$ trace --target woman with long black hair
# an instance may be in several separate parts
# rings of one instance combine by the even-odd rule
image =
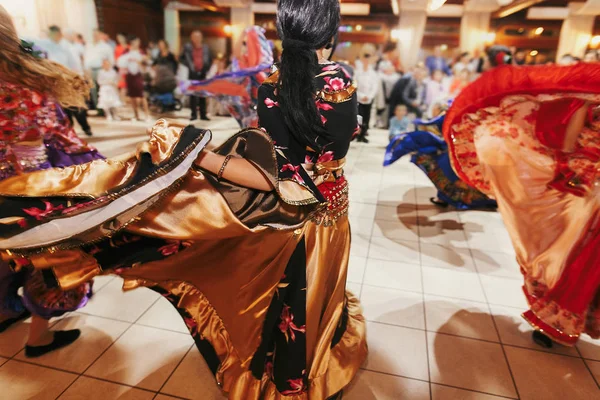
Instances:
[[[279,0],[278,5],[278,29],[284,45],[281,64],[259,89],[258,111],[261,129],[245,129],[231,138],[213,152],[203,150],[210,139],[210,131],[169,126],[163,119],[154,126],[151,139],[128,159],[100,161],[84,166],[41,172],[0,182],[3,206],[0,210],[0,254],[19,268],[43,268],[47,280],[67,289],[98,274],[115,273],[123,277],[127,288],[148,287],[163,294],[180,312],[220,387],[233,399],[333,399],[349,384],[366,357],[365,323],[357,299],[345,290],[350,248],[350,230],[348,218],[348,186],[342,170],[352,137],[358,132],[356,88],[342,67],[327,60],[340,22],[339,0]]]

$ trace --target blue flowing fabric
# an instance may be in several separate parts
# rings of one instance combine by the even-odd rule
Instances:
[[[429,177],[438,190],[437,198],[458,209],[463,210],[482,208],[493,208],[497,207],[496,201],[489,198],[482,193],[473,188],[469,187],[461,181],[452,168],[446,143],[441,136],[434,132],[441,132],[444,121],[444,115],[429,121],[417,119],[414,123],[419,130],[394,136],[387,147],[384,159],[384,166],[389,166],[406,155],[411,154],[411,161]]]

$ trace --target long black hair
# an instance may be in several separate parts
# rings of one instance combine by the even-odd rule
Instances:
[[[314,78],[318,68],[318,59],[315,50],[325,48],[337,34],[340,23],[340,9],[339,0],[278,0],[277,21],[278,34],[283,43],[283,52],[281,58],[278,88],[279,103],[287,129],[300,143],[311,147],[318,152],[322,147],[318,142],[319,137],[328,137],[318,112],[315,102],[316,87]]]

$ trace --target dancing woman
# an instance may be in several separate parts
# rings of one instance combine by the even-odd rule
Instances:
[[[81,78],[58,64],[42,59],[32,45],[19,40],[11,19],[5,9],[0,6],[0,129],[2,133],[0,140],[0,180],[15,176],[22,176],[26,173],[56,167],[63,167],[102,158],[97,152],[77,137],[59,105],[67,107],[83,107],[89,87]],[[41,271],[23,270],[17,273],[4,262],[0,262],[0,332],[4,331],[17,322],[33,314],[25,354],[30,357],[41,355],[72,342],[80,335],[78,330],[55,332],[49,331],[49,319],[77,309],[86,304],[91,287],[89,283],[83,283],[66,292],[56,289],[47,289]],[[22,286],[23,297],[17,293]]]
[[[598,185],[600,166],[600,118],[597,107],[600,103],[600,66],[580,64],[572,66],[503,67],[486,73],[459,96],[447,115],[444,130],[454,168],[462,180],[495,198],[514,245],[525,281],[523,289],[530,308],[522,315],[535,329],[533,337],[538,344],[550,348],[554,342],[574,346],[582,332],[600,339],[600,194]]]
[[[218,383],[231,399],[325,399],[337,395],[352,380],[366,356],[365,325],[357,299],[345,290],[349,256],[348,187],[342,170],[351,139],[357,129],[356,87],[337,64],[328,62],[323,52],[333,40],[340,23],[339,0],[279,0],[277,25],[284,47],[280,68],[260,87],[258,112],[262,129],[244,129],[213,152],[204,150],[211,133],[190,127],[180,129],[160,120],[153,129],[152,138],[128,159],[100,161],[60,170],[42,171],[0,182],[3,204],[0,210],[0,245],[4,257],[20,267],[41,269],[64,290],[101,273],[117,273],[125,279],[125,288],[148,287],[158,291],[179,310]],[[36,219],[22,210],[35,208],[47,210]]]

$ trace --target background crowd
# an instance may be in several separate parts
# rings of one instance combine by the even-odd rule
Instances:
[[[185,105],[191,109],[190,120],[208,120],[209,115],[227,116],[227,111],[218,101],[192,96],[185,98],[178,93],[178,82],[186,79],[201,80],[213,77],[227,70],[230,58],[220,54],[214,58],[200,31],[194,31],[180,54],[174,53],[164,39],[144,46],[138,37],[119,34],[113,39],[103,32],[95,31],[91,42],[86,43],[82,35],[52,25],[48,31],[48,38],[34,41],[49,58],[87,77],[93,84],[88,109],[97,111],[97,115],[105,116],[110,120],[121,120],[120,108],[128,104],[133,110],[133,120],[150,120],[152,111],[160,113],[181,109]],[[414,68],[402,68],[395,42],[379,48],[371,44],[364,44],[354,62],[343,63],[358,83],[359,114],[363,122],[358,141],[368,142],[368,130],[371,125],[390,130],[390,137],[409,130],[415,118],[432,119],[443,113],[453,99],[484,70],[483,52],[463,53],[449,58],[444,47],[438,47]],[[92,135],[86,109],[67,109],[70,121],[77,120],[86,135]],[[570,54],[564,55],[559,61],[562,65],[580,62],[600,62],[599,51],[591,50],[580,58]],[[512,48],[513,64],[520,65],[542,63],[547,61],[534,58],[528,61],[525,52]]]

